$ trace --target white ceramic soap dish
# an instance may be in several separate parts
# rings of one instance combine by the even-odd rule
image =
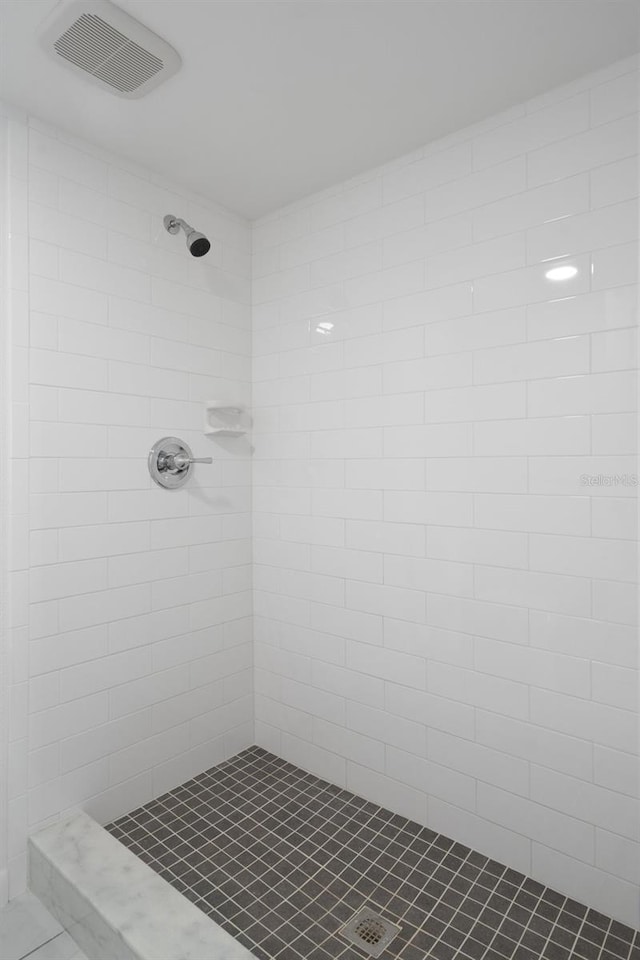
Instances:
[[[249,423],[248,414],[243,406],[215,401],[207,401],[205,405],[205,414],[204,433],[208,436],[231,437],[239,437],[247,434]]]

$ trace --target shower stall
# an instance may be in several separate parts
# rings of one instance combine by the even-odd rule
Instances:
[[[88,960],[242,960],[423,960],[640,960],[640,946],[637,569],[638,58],[634,53],[576,70],[569,82],[475,118],[415,149],[255,217],[230,211],[166,174],[7,102],[0,109],[0,266],[2,373],[0,400],[0,902],[21,903],[29,887],[64,927]],[[4,960],[54,956],[34,945],[0,948]]]

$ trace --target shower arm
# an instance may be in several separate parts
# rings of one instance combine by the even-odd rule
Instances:
[[[181,228],[187,234],[194,231],[194,228],[183,219],[170,215],[166,215],[163,220],[165,228],[170,234],[174,235],[178,234]]]

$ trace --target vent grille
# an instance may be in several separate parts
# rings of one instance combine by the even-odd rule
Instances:
[[[60,66],[67,67],[103,89],[122,97],[131,99],[143,96],[178,71],[181,64],[180,56],[170,44],[109,0],[62,0],[38,29],[41,44]]]
[[[92,14],[83,14],[54,42],[54,47],[60,56],[123,93],[132,93],[163,69],[163,61],[118,31],[100,17]]]

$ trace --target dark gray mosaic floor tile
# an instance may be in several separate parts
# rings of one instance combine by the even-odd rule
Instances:
[[[640,960],[640,933],[468,848],[310,774],[255,746],[109,825],[108,830],[255,955],[258,960],[366,960],[366,952],[343,939],[341,926],[365,904],[402,929],[381,956],[381,960],[586,960]]]

